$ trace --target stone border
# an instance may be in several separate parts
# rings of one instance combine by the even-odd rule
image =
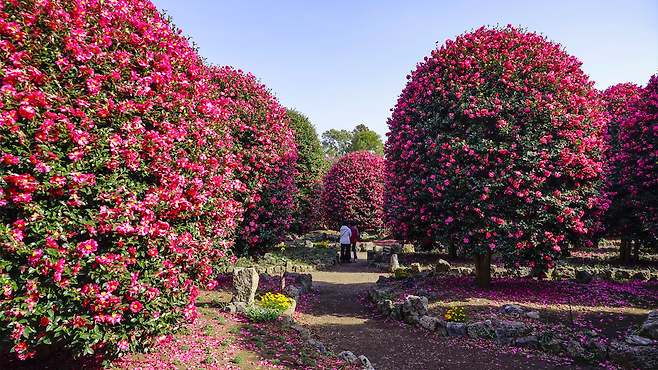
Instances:
[[[368,297],[375,305],[375,309],[384,316],[426,329],[440,336],[457,336],[490,339],[501,345],[547,351],[553,353],[562,353],[571,358],[587,358],[600,362],[609,361],[630,366],[644,370],[658,370],[658,310],[651,311],[643,325],[639,335],[629,335],[624,342],[601,337],[595,332],[582,332],[574,331],[565,337],[549,339],[538,337],[536,332],[540,325],[529,325],[524,322],[507,320],[489,320],[467,324],[463,323],[447,322],[444,319],[427,315],[428,311],[428,299],[424,296],[407,296],[403,302],[394,302],[384,297],[392,289],[386,285],[391,279],[381,275],[379,279],[368,291]],[[500,308],[499,313],[508,317],[523,317],[535,320],[539,319],[539,311],[524,312],[519,306],[505,305]]]

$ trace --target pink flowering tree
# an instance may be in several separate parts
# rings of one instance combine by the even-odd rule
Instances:
[[[315,128],[305,115],[293,109],[287,109],[287,114],[294,129],[298,152],[296,185],[298,190],[294,195],[296,207],[293,213],[293,222],[291,230],[298,234],[304,234],[313,228],[322,225],[323,221],[321,215],[321,201],[323,177],[327,170],[324,152],[321,145]]]
[[[242,162],[236,157],[228,124],[229,112],[213,99],[210,73],[185,39],[162,18],[155,7],[147,0],[129,0],[117,2],[39,1],[7,1],[0,4],[0,54],[2,59],[0,97],[0,294],[0,350],[11,349],[21,360],[34,355],[37,346],[66,345],[77,355],[100,353],[111,359],[130,351],[141,350],[176,329],[184,319],[196,319],[195,300],[199,283],[212,288],[215,268],[225,261],[242,208],[233,193],[244,191],[244,184],[236,180],[233,171],[243,171]]]
[[[606,105],[606,109],[610,117],[608,128],[609,148],[605,153],[608,160],[608,174],[610,207],[604,216],[605,235],[621,238],[620,258],[627,261],[630,257],[632,239],[640,239],[642,234],[642,225],[636,208],[633,204],[629,187],[622,179],[625,175],[630,157],[621,151],[620,130],[622,126],[629,127],[634,124],[628,121],[633,118],[641,98],[643,87],[630,83],[623,83],[609,87],[603,92],[602,97]]]
[[[380,231],[383,226],[383,207],[384,161],[381,156],[367,151],[351,152],[339,159],[329,170],[324,179],[324,189],[322,197],[326,222],[329,227],[338,228],[342,220],[354,220],[360,229]]]
[[[233,140],[233,151],[239,164],[235,171],[236,178],[244,185],[243,191],[237,193],[236,200],[243,204],[244,210],[241,221],[238,226],[234,249],[237,254],[261,254],[271,246],[284,240],[292,221],[292,213],[295,207],[294,196],[297,192],[295,181],[296,176],[297,146],[294,139],[294,133],[284,108],[280,106],[276,98],[251,74],[229,67],[212,67],[212,82],[216,89],[213,93],[215,103],[228,112]]]
[[[387,172],[385,209],[388,225],[406,239],[424,242],[442,241],[457,244],[475,260],[477,286],[491,285],[490,258],[495,252],[511,267],[527,264],[545,269],[566,251],[568,243],[600,227],[597,217],[609,204],[602,196],[606,121],[601,102],[577,59],[537,34],[507,26],[503,28],[483,28],[460,36],[433,51],[413,72],[397,103],[389,123],[390,131],[386,147]]]
[[[629,195],[627,204],[635,208],[638,219],[636,245],[641,243],[656,248],[658,236],[658,75],[653,75],[641,93],[638,106],[636,110],[629,119],[621,122],[619,132],[620,151],[619,160],[621,169],[620,184],[627,187]]]

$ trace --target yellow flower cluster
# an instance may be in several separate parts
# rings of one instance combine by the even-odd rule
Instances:
[[[403,279],[407,278],[411,276],[411,269],[409,268],[398,268],[394,270],[395,279]]]
[[[325,241],[321,241],[314,244],[315,249],[316,248],[326,249],[329,248],[329,244]]]
[[[464,322],[466,318],[465,311],[464,313],[464,308],[460,306],[456,306],[448,310],[444,317],[447,321],[456,322]]]
[[[260,298],[262,307],[276,310],[282,312],[286,310],[292,303],[292,299],[285,296],[279,293],[274,294],[270,292],[268,292]]]

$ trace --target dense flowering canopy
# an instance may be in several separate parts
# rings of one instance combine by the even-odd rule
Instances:
[[[607,235],[616,236],[627,236],[632,237],[641,231],[637,210],[630,202],[630,192],[627,185],[621,182],[626,166],[625,160],[629,158],[621,153],[620,130],[622,125],[628,126],[628,120],[632,118],[636,111],[641,98],[643,87],[630,83],[622,83],[610,87],[603,92],[602,97],[605,103],[610,119],[608,126],[609,147],[606,153],[608,165],[608,174],[610,207],[603,219]]]
[[[211,73],[185,39],[172,29],[148,0],[66,1],[11,1],[0,2],[0,54],[2,59],[0,101],[0,333],[21,359],[32,355],[37,345],[60,342],[74,349],[74,354],[101,352],[114,357],[129,349],[141,349],[151,340],[169,332],[184,318],[195,319],[197,284],[214,284],[214,268],[224,260],[243,207],[233,194],[248,189],[234,175],[246,172],[234,146],[229,123],[232,112],[224,107]]]
[[[302,234],[308,231],[313,227],[318,227],[323,223],[321,212],[322,179],[327,169],[324,152],[321,145],[315,128],[306,116],[293,109],[287,109],[287,114],[294,129],[298,152],[296,185],[298,190],[294,195],[296,208],[293,214],[293,224],[291,230],[296,233]]]
[[[343,220],[354,220],[359,228],[380,231],[383,226],[383,207],[384,169],[384,161],[382,156],[365,151],[359,151],[350,153],[339,159],[329,170],[324,179],[324,190],[322,196],[326,221],[329,227],[337,228]]]
[[[235,168],[235,176],[245,185],[244,190],[238,193],[236,199],[243,204],[244,212],[238,228],[235,249],[238,254],[246,253],[250,248],[254,251],[261,250],[282,240],[292,220],[292,211],[294,207],[293,195],[297,192],[295,184],[297,151],[294,135],[284,108],[280,106],[276,98],[251,74],[229,67],[211,67],[213,94],[216,104],[228,112],[236,159],[240,165]]]
[[[627,187],[630,194],[629,204],[636,207],[641,224],[641,231],[650,234],[654,240],[658,237],[658,75],[654,75],[643,90],[637,110],[633,114],[630,119],[620,122],[619,139],[621,150],[619,161],[622,167],[620,182]]]
[[[596,92],[580,68],[580,62],[537,34],[507,26],[501,29],[482,28],[447,41],[416,67],[400,97],[389,122],[390,131],[386,147],[387,169],[391,175],[387,178],[385,207],[389,226],[404,238],[425,241],[451,239],[460,244],[472,255],[499,252],[510,266],[528,261],[544,265],[563,252],[568,240],[598,228],[595,216],[608,206],[601,196],[604,162],[606,118]]]

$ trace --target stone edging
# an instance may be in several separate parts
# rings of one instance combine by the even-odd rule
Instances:
[[[368,291],[368,296],[375,305],[376,310],[386,317],[419,326],[440,336],[457,336],[490,339],[501,345],[541,350],[553,353],[561,353],[571,358],[586,358],[600,362],[609,361],[631,366],[643,370],[658,370],[658,310],[651,311],[643,326],[639,335],[629,335],[624,342],[601,337],[595,332],[582,332],[572,331],[568,336],[549,339],[539,337],[537,332],[540,326],[518,321],[504,320],[489,320],[467,324],[463,323],[447,322],[441,318],[428,316],[428,299],[423,296],[407,296],[403,302],[394,302],[384,298],[391,289],[386,286],[390,279],[380,275],[379,280]],[[520,307],[512,305],[503,305],[498,312],[509,317],[523,317],[535,320],[539,318],[539,311],[524,312]]]

